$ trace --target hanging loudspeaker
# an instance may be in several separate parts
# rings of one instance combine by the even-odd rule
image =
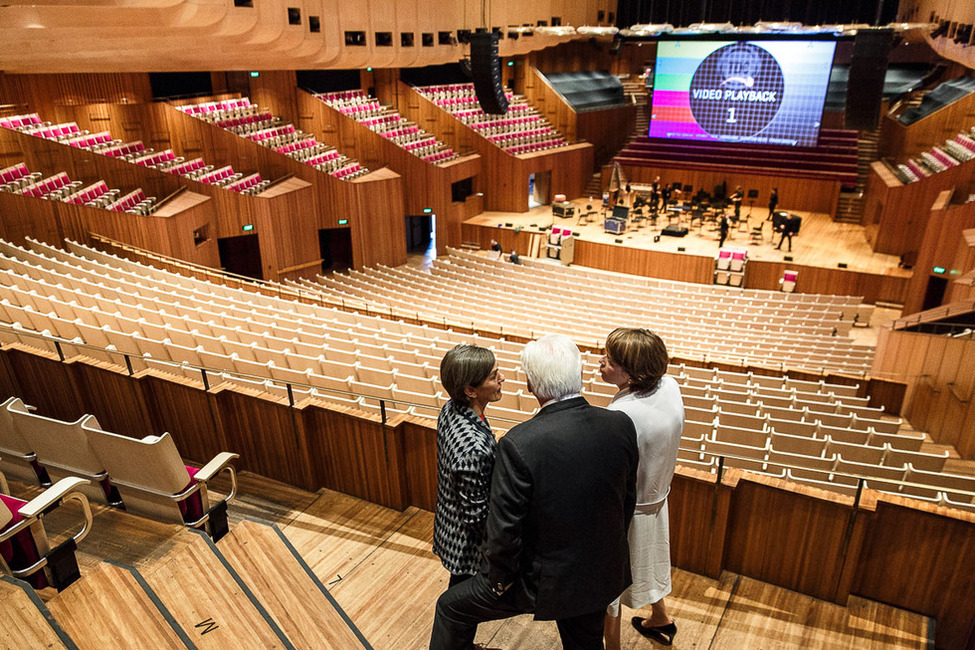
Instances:
[[[503,89],[500,61],[498,57],[498,33],[478,32],[471,35],[471,65],[476,96],[483,110],[489,114],[505,114],[509,105]]]
[[[852,129],[873,129],[879,123],[884,82],[888,63],[888,55],[892,44],[893,34],[891,29],[871,29],[859,31],[855,38],[852,59],[850,66],[845,114],[845,127]]]

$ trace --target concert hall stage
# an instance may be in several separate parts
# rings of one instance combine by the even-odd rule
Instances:
[[[781,251],[775,249],[780,237],[771,238],[771,225],[766,208],[744,206],[741,211],[742,218],[749,216],[748,225],[731,231],[724,245],[744,247],[749,252],[744,288],[777,290],[785,269],[799,271],[797,291],[807,293],[827,293],[863,296],[866,302],[903,303],[912,271],[898,268],[898,256],[873,253],[862,226],[835,222],[826,214],[791,210],[786,202],[778,207],[802,217],[800,234],[792,238],[792,253],[787,252],[788,240]],[[712,283],[719,233],[709,224],[696,221],[686,237],[661,236],[656,243],[653,239],[668,222],[659,217],[655,228],[648,225],[617,235],[603,232],[603,213],[599,210],[590,224],[579,218],[589,203],[598,208],[598,202],[583,198],[574,201],[576,212],[573,218],[554,217],[551,206],[539,206],[526,213],[485,212],[464,222],[462,229],[463,242],[479,244],[485,250],[495,238],[508,253],[514,247],[520,255],[532,257],[544,256],[547,237],[540,229],[549,226],[571,229],[577,235],[574,264],[582,266],[696,283]],[[750,229],[763,223],[763,235],[760,242],[751,238]]]

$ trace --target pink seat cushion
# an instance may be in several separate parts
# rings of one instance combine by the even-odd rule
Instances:
[[[198,520],[203,516],[204,510],[200,490],[197,490],[188,498],[178,502],[178,507],[184,522],[189,522]],[[199,470],[197,467],[184,466],[190,477],[190,481],[184,489],[187,489],[195,483],[194,479]]]
[[[30,530],[27,528],[14,535],[11,539],[0,543],[0,554],[11,569],[19,569],[32,565],[41,558]],[[19,513],[19,509],[24,506],[27,502],[5,495],[0,494],[0,504],[12,513],[12,518],[7,527],[13,527],[24,519]],[[46,588],[49,584],[43,570],[39,570],[25,579],[36,589]]]

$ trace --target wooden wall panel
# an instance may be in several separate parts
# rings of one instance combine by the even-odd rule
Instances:
[[[307,451],[316,485],[339,491],[390,507],[400,509],[406,507],[395,453],[390,454],[391,441],[386,438],[391,433],[378,421],[342,412],[332,406],[303,403],[297,413],[307,437]]]
[[[404,472],[409,505],[431,511],[435,511],[437,494],[436,428],[434,424],[421,424],[419,418],[415,421],[407,419],[398,429],[398,435],[402,443]]]
[[[228,441],[216,419],[215,403],[204,389],[203,385],[169,375],[145,372],[135,378],[142,386],[154,432],[169,432],[183,457],[201,464],[206,463],[217,454],[225,451],[238,452]]]
[[[739,480],[732,498],[728,525],[729,535],[726,547],[725,565],[729,570],[826,600],[834,600],[839,589],[846,555],[847,529],[853,515],[851,498],[837,496],[817,490],[812,494],[805,488],[774,479],[756,478]]]
[[[79,397],[86,413],[95,414],[100,427],[104,430],[140,439],[148,435],[161,435],[164,431],[156,429],[150,415],[142,390],[142,384],[132,380],[124,367],[102,367],[87,363],[72,363],[65,365],[72,374]]]
[[[0,111],[0,115],[38,112],[44,120],[53,121],[53,117],[61,107],[101,103],[123,104],[128,102],[137,103],[151,103],[153,98],[148,75],[143,73],[102,73],[88,72],[84,74],[5,74],[0,71],[0,103],[13,105],[11,108]]]
[[[719,530],[718,521],[727,521],[727,504],[719,508],[719,495],[723,491],[716,486],[714,476],[682,467],[678,467],[673,480],[668,501],[672,565],[693,572],[716,577],[713,566],[723,566],[722,557],[724,542],[723,528]],[[712,562],[712,555],[716,549],[719,556],[716,562]]]
[[[973,625],[975,618],[975,573],[971,570],[970,559],[975,551],[975,517],[882,494],[879,498],[860,557],[853,590],[860,596],[931,616],[936,619],[935,644],[937,648],[970,648],[975,641]]]
[[[3,354],[9,367],[16,378],[20,391],[18,395],[26,404],[36,407],[41,414],[68,421],[74,421],[86,414],[85,406],[82,402],[72,375],[68,370],[68,366],[60,362],[56,354],[44,353],[34,349],[26,351],[13,347],[4,349]]]
[[[238,467],[309,490],[317,489],[318,485],[313,481],[309,461],[309,452],[304,437],[289,406],[260,396],[253,396],[218,386],[210,390],[216,418],[229,448],[241,455]]]
[[[959,165],[911,184],[903,185],[879,162],[873,163],[868,179],[864,202],[864,223],[867,227],[868,238],[876,252],[899,255],[916,253],[930,221],[931,210],[941,192],[958,187],[959,194],[968,192],[975,177],[975,161],[968,161]]]
[[[969,459],[975,459],[975,404],[972,399],[975,394],[975,380],[971,371],[975,363],[975,341],[967,338],[956,339],[930,334],[892,330],[887,326],[880,333],[873,369],[874,373],[901,380],[907,383],[903,413],[916,429],[927,431],[936,442],[954,445],[960,456]]]
[[[941,304],[946,304],[969,297],[973,291],[970,286],[956,284],[953,280],[975,268],[975,249],[968,246],[962,232],[975,227],[975,203],[960,205],[950,205],[952,192],[945,191],[938,194],[926,216],[927,224],[917,246],[918,253],[914,272],[904,304],[903,315],[919,312],[923,307],[926,290],[931,277],[941,277],[949,280],[949,287]],[[947,269],[947,275],[935,274],[932,269],[937,266]],[[964,198],[968,194],[955,192],[959,199]],[[975,165],[970,170],[975,173]]]
[[[727,183],[730,192],[738,184],[746,190],[755,189],[760,193],[756,205],[764,205],[773,187],[778,188],[780,198],[779,209],[784,210],[791,209],[824,213],[834,218],[839,197],[840,181],[790,177],[786,175],[777,175],[775,168],[768,168],[762,173],[732,173],[698,169],[676,168],[663,163],[656,165],[629,165],[624,158],[621,163],[628,179],[633,183],[650,184],[658,175],[663,183],[680,182],[685,185],[691,185],[695,191],[702,187],[709,192],[722,183]],[[608,186],[611,167],[604,166],[602,172],[602,182],[604,191]]]
[[[800,271],[798,289],[804,293],[821,293],[860,296],[868,303],[883,301],[902,303],[906,297],[909,278],[859,272],[845,269],[831,269],[780,262],[754,260],[749,262],[744,288],[776,291],[785,269]],[[678,281],[709,284],[713,281],[714,259],[708,256],[666,252],[585,241],[576,241],[574,264],[582,266]],[[489,247],[491,239],[496,239],[508,252],[512,248],[525,255],[530,254],[530,240],[539,233],[524,229],[516,233],[513,228],[464,225],[463,237],[466,242],[477,243],[483,250]]]

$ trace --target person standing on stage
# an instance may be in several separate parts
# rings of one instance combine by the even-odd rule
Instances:
[[[781,250],[782,244],[787,238],[789,243],[788,251],[791,252],[792,237],[794,232],[795,221],[791,213],[785,213],[786,215],[784,219],[780,222],[778,230],[781,234],[781,239],[776,249]]]
[[[728,214],[722,213],[719,220],[719,249],[722,247],[728,235],[730,226],[729,221]]]
[[[740,218],[740,213],[743,196],[743,192],[742,188],[739,184],[736,188],[734,193],[729,197],[734,207],[734,220],[737,224]]]
[[[658,203],[660,199],[660,178],[658,175],[651,184],[650,201],[650,207],[653,212],[657,212],[658,208]]]
[[[775,210],[778,204],[778,196],[777,187],[773,187],[769,199],[769,211],[768,220],[771,220]]]

